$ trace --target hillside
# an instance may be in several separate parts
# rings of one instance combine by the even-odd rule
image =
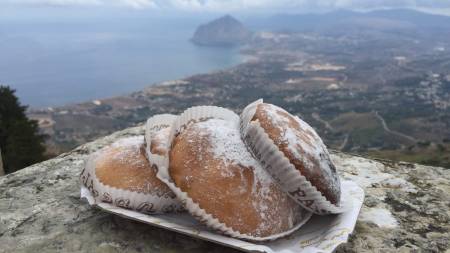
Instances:
[[[247,61],[233,68],[213,73],[198,75],[154,85],[130,95],[56,108],[29,111],[29,115],[41,122],[41,129],[50,136],[49,145],[55,153],[69,150],[78,145],[123,128],[141,123],[155,113],[178,113],[185,107],[202,104],[212,104],[230,107],[238,112],[243,105],[260,98],[283,107],[303,118],[315,128],[331,148],[348,152],[398,160],[403,160],[450,168],[450,37],[425,37],[420,30],[413,36],[401,28],[394,31],[363,29],[357,33],[344,31],[327,34],[312,32],[260,32],[255,34],[250,46],[241,52]]]
[[[325,31],[334,28],[342,29],[341,25],[354,26],[368,26],[372,28],[379,28],[385,30],[401,28],[419,28],[417,29],[429,28],[450,29],[450,16],[437,15],[421,12],[410,9],[388,9],[386,10],[378,10],[367,12],[359,12],[347,10],[339,10],[326,13],[294,14],[278,14],[269,17],[250,19],[249,24],[259,30],[286,31],[298,32],[303,31]]]

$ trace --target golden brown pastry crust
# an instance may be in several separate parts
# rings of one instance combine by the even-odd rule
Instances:
[[[101,151],[95,162],[95,172],[96,176],[100,182],[108,186],[135,192],[160,196],[170,196],[174,197],[174,195],[168,187],[156,177],[156,172],[155,168],[152,168],[146,157],[144,141],[142,137],[132,137],[114,144]]]
[[[259,237],[264,237],[290,230],[296,222],[296,216],[300,208],[297,203],[290,199],[270,178],[246,149],[245,145],[240,138],[240,134],[237,126],[232,126],[224,120],[210,119],[202,122],[191,123],[174,139],[170,153],[170,162],[169,173],[175,184],[209,214],[232,229],[241,233]],[[250,159],[246,161],[233,160],[233,154],[240,158],[239,153]],[[228,155],[220,155],[220,152],[226,152]],[[260,178],[263,173],[267,178]]]
[[[303,124],[295,117],[281,108],[275,106],[270,104],[262,103],[257,106],[255,114],[251,121],[258,121],[263,129],[290,161],[301,173],[313,185],[333,204],[339,204],[340,200],[340,188],[339,179],[335,167],[332,163],[328,153],[320,138],[311,127]],[[306,147],[312,147],[320,151],[316,154],[311,154],[315,152],[307,152]],[[295,141],[287,141],[286,135],[290,134],[291,140],[295,138]]]

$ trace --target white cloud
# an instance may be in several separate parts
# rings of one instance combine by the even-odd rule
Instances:
[[[152,7],[150,8],[155,8],[158,6],[153,2],[155,1],[149,0],[121,0],[116,2],[120,2],[120,4],[121,4],[133,7],[134,8],[145,8]]]
[[[165,2],[164,6],[184,10],[199,10],[218,11],[241,10],[257,10],[261,9],[270,10],[288,10],[292,11],[317,10],[324,10],[344,8],[347,9],[358,9],[362,10],[366,9],[389,8],[430,8],[434,9],[443,8],[450,8],[450,1],[436,0],[155,0],[160,7],[163,1]]]
[[[156,8],[157,6],[153,0],[3,0],[4,3],[14,6],[15,5],[43,6],[123,6],[135,8]],[[2,5],[0,2],[0,6]]]
[[[223,12],[227,11],[242,10],[248,11],[257,10],[289,10],[293,11],[333,9],[341,8],[352,9],[400,8],[425,8],[429,9],[450,8],[450,1],[444,0],[2,0],[2,2],[12,5],[22,4],[23,5],[45,5],[68,6],[108,6],[126,6],[134,8],[153,8],[175,10],[202,11],[218,11]]]

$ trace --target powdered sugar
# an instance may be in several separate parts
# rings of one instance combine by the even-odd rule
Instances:
[[[86,162],[85,168],[82,173],[81,178],[82,182],[93,194],[96,202],[103,202],[110,203],[117,206],[135,210],[146,213],[164,213],[178,210],[182,210],[181,203],[176,199],[174,194],[161,182],[156,177],[152,172],[148,162],[143,154],[144,140],[143,136],[125,137],[98,151],[90,155]]]
[[[339,192],[340,183],[333,166],[327,149],[322,140],[312,127],[297,116],[290,117],[285,116],[290,114],[281,108],[269,104],[265,104],[266,113],[271,123],[279,129],[282,134],[279,141],[287,146],[288,150],[292,153],[295,158],[302,162],[304,169],[309,171],[310,175],[318,166],[322,171],[324,175],[322,179],[324,185],[329,185],[334,192]],[[300,129],[293,128],[289,126],[293,117]]]
[[[255,232],[259,234],[274,228],[280,229],[284,226],[281,220],[275,218],[276,215],[280,215],[279,211],[272,205],[273,201],[279,201],[280,205],[285,205],[287,200],[287,202],[291,201],[285,192],[279,195],[282,191],[279,187],[273,180],[270,175],[253,156],[242,139],[241,136],[238,122],[227,121],[219,119],[211,119],[196,123],[197,134],[208,138],[208,143],[212,145],[208,148],[215,159],[221,159],[225,165],[221,167],[221,175],[225,177],[237,176],[233,173],[240,173],[239,178],[244,178],[244,170],[252,168],[254,179],[251,187],[254,197],[251,204],[258,213],[261,221]],[[285,210],[289,219],[287,222],[289,227],[294,226],[294,217],[298,217],[298,213],[302,209],[293,202],[291,206],[287,205]],[[239,165],[242,167],[238,172],[228,169],[229,165]],[[248,189],[246,188],[247,181],[243,180],[242,190]]]
[[[215,159],[222,159],[225,164],[237,164],[249,168],[253,168],[254,175],[256,176],[255,181],[261,183],[262,187],[260,188],[264,191],[272,182],[270,175],[262,168],[260,164],[252,155],[248,150],[241,138],[238,125],[236,122],[227,121],[219,119],[211,119],[196,123],[198,128],[205,130],[198,133],[201,135],[207,135],[212,145],[212,151]],[[233,176],[233,172],[228,170],[223,170],[224,176]],[[253,187],[256,188],[256,182]]]
[[[271,179],[269,175],[263,172],[268,182],[268,186],[262,184],[257,174],[263,169],[251,154],[240,137],[239,118],[234,112],[220,107],[208,106],[190,107],[183,112],[172,125],[172,130],[169,138],[170,158],[161,161],[157,176],[166,183],[185,204],[188,211],[195,217],[205,223],[210,227],[232,236],[252,240],[262,240],[275,239],[291,233],[310,217],[310,213],[303,210],[280,189]],[[223,141],[224,136],[231,139],[235,135],[242,148],[243,153],[224,151],[223,147],[227,140]],[[294,227],[289,227],[290,219],[289,214],[299,214],[292,219],[296,221]],[[222,128],[228,124],[234,129],[235,134],[227,135],[228,130]],[[270,195],[265,197],[261,196],[261,189],[269,190]],[[255,168],[243,165],[255,164]],[[194,175],[191,183],[188,175]],[[221,143],[222,147],[216,147],[216,143]],[[241,154],[249,153],[242,159]],[[210,123],[218,119],[215,125]],[[193,184],[201,186],[193,188]],[[267,210],[261,215],[262,210]],[[266,204],[267,208],[261,206]]]
[[[141,150],[144,146],[145,141],[143,136],[134,136],[132,137],[127,137],[119,140],[110,145],[111,148],[115,149],[114,158],[115,159],[122,163],[128,163],[134,167],[139,167],[146,166],[146,160],[140,159],[135,159],[141,155]],[[110,148],[106,148],[103,152],[110,152]]]

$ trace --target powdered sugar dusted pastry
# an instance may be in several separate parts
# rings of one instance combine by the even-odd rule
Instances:
[[[182,192],[177,194],[179,198],[187,203],[186,208],[196,217],[210,226],[232,236],[253,240],[260,240],[273,239],[289,234],[309,219],[310,213],[306,211],[284,193],[247,149],[240,136],[238,121],[230,121],[214,118],[208,118],[195,121],[191,121],[182,127],[180,132],[175,135],[171,146],[169,172],[171,180],[178,189],[175,193]]]
[[[341,197],[340,182],[336,169],[331,160],[326,147],[321,139],[311,126],[296,116],[292,115],[283,109],[271,104],[259,102],[250,105],[244,110],[241,116],[241,130],[245,141],[262,162],[268,171],[286,192],[304,207],[316,213],[323,214],[334,212],[340,212]]]
[[[145,155],[145,145],[143,136],[135,136],[122,139],[103,149],[91,155],[81,176],[83,182],[93,194],[97,201],[107,202],[122,207],[148,213],[161,213],[181,210],[181,205],[176,199],[176,197],[168,187],[156,177],[156,169],[152,168]],[[161,138],[168,138],[168,132],[162,130],[154,136]]]

